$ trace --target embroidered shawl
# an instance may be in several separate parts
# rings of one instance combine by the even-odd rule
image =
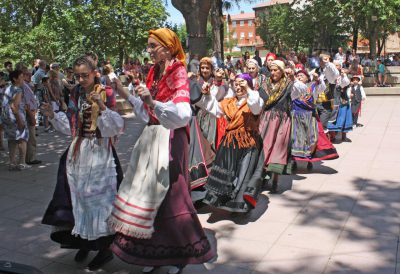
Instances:
[[[165,72],[161,79],[158,81],[155,79],[160,69],[159,65],[155,65],[151,68],[146,81],[146,86],[150,91],[152,95],[154,100],[162,102],[166,102],[171,101],[176,104],[178,103],[185,102],[190,103],[189,86],[189,81],[186,70],[182,63],[178,60],[174,60],[174,62],[168,67],[167,67]],[[145,107],[149,114],[150,119],[149,124],[160,124],[153,110],[149,109],[145,104]]]

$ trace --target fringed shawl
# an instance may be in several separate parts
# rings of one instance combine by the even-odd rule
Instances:
[[[226,129],[225,138],[222,145],[227,146],[233,144],[234,148],[237,142],[238,148],[248,148],[256,146],[256,141],[258,134],[258,116],[254,115],[251,111],[246,101],[240,106],[237,105],[238,100],[235,96],[234,98],[227,98],[221,101],[220,105],[225,115],[228,122]]]
[[[269,109],[285,95],[286,88],[290,82],[291,82],[289,78],[284,77],[279,80],[279,81],[275,86],[275,87],[272,86],[271,79],[267,79],[267,81],[263,84],[263,88],[268,95],[269,96],[267,100],[265,102],[266,109]]]

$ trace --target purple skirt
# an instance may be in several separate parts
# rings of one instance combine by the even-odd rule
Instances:
[[[199,220],[196,211],[193,206],[190,194],[190,189],[188,181],[188,136],[185,128],[180,128],[171,132],[170,167],[170,187],[156,217],[154,224],[155,231],[150,239],[138,239],[117,233],[111,248],[116,255],[126,262],[132,264],[147,266],[182,265],[191,264],[200,264],[208,261],[214,257],[215,253],[212,249]]]

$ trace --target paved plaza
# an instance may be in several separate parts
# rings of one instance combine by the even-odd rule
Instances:
[[[214,262],[185,268],[184,274],[213,273],[217,274],[302,273],[308,274],[321,273],[354,273],[387,274],[400,273],[399,237],[400,227],[400,97],[381,96],[375,97],[370,96],[363,107],[360,122],[365,125],[348,134],[353,143],[343,143],[335,145],[341,158],[314,165],[313,173],[308,173],[304,164],[299,164],[297,175],[281,177],[280,194],[271,195],[266,190],[261,196],[257,207],[250,215],[239,217],[204,209],[200,212],[199,217],[213,245],[217,249],[218,257]],[[90,273],[84,268],[95,253],[85,262],[78,264],[73,261],[75,250],[61,249],[49,239],[50,227],[40,224],[42,216],[51,198],[55,185],[59,157],[66,148],[70,139],[58,133],[44,133],[41,128],[38,138],[39,148],[38,158],[44,163],[27,171],[11,172],[7,170],[7,155],[4,151],[0,157],[0,260],[9,260],[35,266],[47,274],[78,273]],[[124,171],[128,162],[134,141],[140,130],[129,115],[126,119],[126,130],[116,146]],[[129,265],[116,258],[95,273],[140,273],[141,267]],[[166,269],[161,269],[156,274],[166,273]]]

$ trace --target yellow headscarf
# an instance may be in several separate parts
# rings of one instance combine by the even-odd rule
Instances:
[[[159,28],[161,29],[151,30],[149,32],[149,37],[150,37],[158,41],[163,47],[168,48],[173,56],[176,56],[177,59],[182,62],[185,67],[186,67],[186,57],[179,39],[175,32],[167,28]]]

